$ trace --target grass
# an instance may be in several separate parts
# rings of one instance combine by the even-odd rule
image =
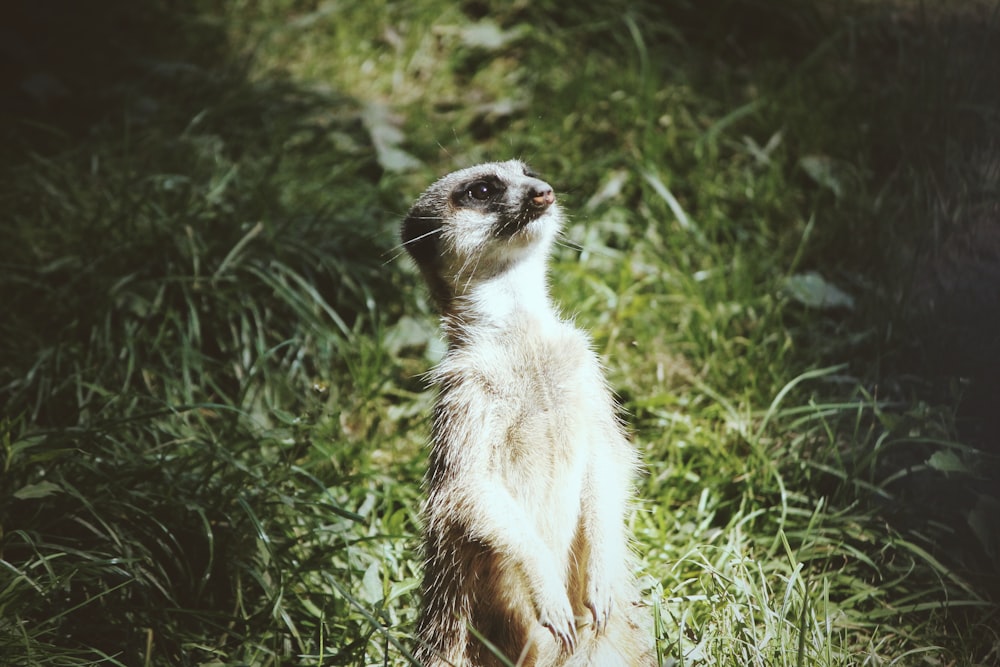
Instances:
[[[1,39],[10,74],[4,79],[0,248],[0,402],[0,663],[15,665],[408,665],[417,605],[420,483],[432,396],[420,378],[442,351],[419,279],[398,248],[395,228],[413,197],[438,174],[485,159],[523,157],[554,183],[570,218],[552,270],[553,289],[566,312],[593,333],[646,463],[632,528],[663,665],[987,665],[997,661],[998,534],[997,325],[989,288],[990,237],[971,236],[996,208],[997,101],[996,5],[973,1],[944,12],[916,3],[728,2],[710,11],[685,2],[659,3],[302,3],[112,3],[98,16],[68,6],[52,15],[19,3]]]

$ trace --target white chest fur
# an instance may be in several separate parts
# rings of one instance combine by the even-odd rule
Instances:
[[[597,447],[613,446],[614,434],[608,434],[610,406],[597,363],[583,335],[572,326],[559,322],[514,321],[512,327],[477,336],[475,346],[453,349],[437,372],[443,380],[441,401],[448,415],[465,415],[470,422],[460,430],[475,434],[494,434],[494,437],[468,441],[465,448],[466,464],[473,464],[526,508],[546,508],[545,512],[532,512],[539,533],[556,552],[568,551],[579,516],[587,467]]]

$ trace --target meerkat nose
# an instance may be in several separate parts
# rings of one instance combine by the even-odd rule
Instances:
[[[538,207],[547,207],[555,201],[554,193],[550,186],[533,188],[531,202]]]

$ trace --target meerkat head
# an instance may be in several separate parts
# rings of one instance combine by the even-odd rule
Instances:
[[[401,234],[403,244],[422,272],[439,307],[446,309],[452,298],[468,287],[509,270],[525,258],[546,254],[561,225],[561,215],[551,187],[519,160],[483,164],[451,173],[431,185],[416,201],[402,225]]]

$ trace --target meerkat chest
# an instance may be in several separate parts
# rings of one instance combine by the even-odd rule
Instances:
[[[568,485],[575,477],[581,477],[597,434],[607,418],[606,392],[597,363],[582,334],[568,327],[554,336],[513,336],[484,341],[474,355],[475,371],[471,375],[478,389],[469,393],[472,399],[485,401],[490,431],[498,435],[491,443],[490,461],[520,488],[550,487],[555,476]]]

